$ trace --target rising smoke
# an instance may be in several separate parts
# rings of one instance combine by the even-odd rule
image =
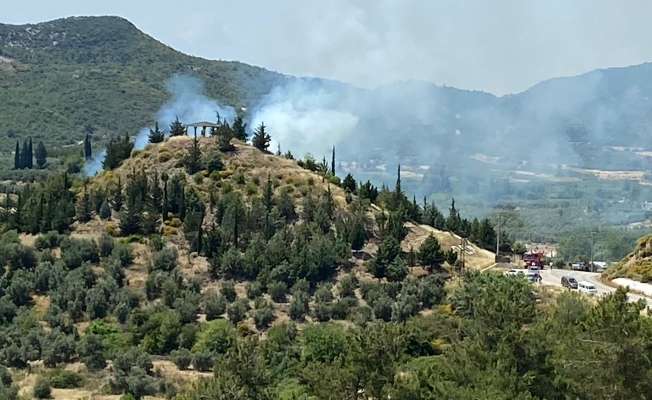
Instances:
[[[165,82],[166,91],[170,94],[170,100],[157,111],[155,118],[161,130],[166,130],[170,123],[177,118],[185,124],[203,121],[213,122],[217,119],[216,112],[228,121],[232,121],[236,115],[235,109],[230,106],[220,105],[216,100],[208,98],[204,93],[204,83],[199,79],[188,75],[176,74]],[[86,163],[83,171],[85,175],[90,176],[102,170],[102,162],[106,154],[106,149],[102,149],[99,153]],[[134,150],[143,149],[148,142],[149,127],[145,127],[139,131],[134,141]]]
[[[272,138],[271,149],[276,149],[278,144],[301,158],[308,153],[319,158],[323,155],[330,153],[332,146],[337,146],[345,138],[354,131],[358,123],[358,117],[347,111],[335,109],[339,99],[338,93],[315,87],[307,79],[298,79],[287,85],[277,86],[268,94],[264,96],[252,112],[251,124],[253,128],[264,122],[268,128]]]

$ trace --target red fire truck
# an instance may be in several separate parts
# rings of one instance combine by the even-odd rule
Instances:
[[[526,268],[533,266],[536,266],[543,270],[544,265],[544,252],[531,252],[523,254],[522,259],[524,261]]]

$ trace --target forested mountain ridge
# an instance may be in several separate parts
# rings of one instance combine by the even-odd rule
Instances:
[[[51,145],[71,144],[83,140],[86,127],[91,126],[96,133],[93,140],[105,139],[111,134],[137,131],[150,121],[159,107],[169,99],[163,83],[176,72],[188,72],[203,79],[207,95],[225,104],[236,106],[247,106],[285,78],[283,75],[237,62],[211,61],[184,55],[146,35],[125,19],[114,17],[84,17],[63,19],[32,25],[0,25],[0,87],[0,116],[2,135],[21,138],[30,136]],[[12,146],[4,145],[3,150],[8,151]]]
[[[398,161],[431,164],[434,153],[438,164],[445,164],[452,168],[477,153],[499,158],[501,166],[514,167],[526,161],[545,169],[558,164],[595,167],[596,157],[601,157],[600,167],[608,169],[647,169],[650,159],[630,154],[631,162],[604,146],[651,147],[647,136],[651,113],[649,77],[652,73],[650,64],[593,71],[576,77],[550,79],[518,94],[498,97],[482,92],[463,90],[416,81],[397,82],[371,90],[359,89],[347,84],[320,79],[298,79],[237,62],[213,61],[185,55],[144,34],[126,20],[116,17],[74,17],[30,25],[0,25],[0,84],[3,89],[0,95],[0,134],[21,138],[30,136],[51,145],[71,144],[82,140],[86,127],[92,126],[96,132],[94,141],[126,130],[136,132],[169,97],[162,84],[175,73],[182,72],[197,76],[204,81],[207,95],[226,105],[253,107],[274,88],[300,83],[302,95],[322,88],[333,100],[318,106],[351,112],[360,120],[353,132],[342,140],[343,155],[353,161],[366,162],[380,154],[386,162]],[[354,152],[353,148],[370,141],[375,144],[370,151]],[[4,150],[11,150],[8,140]]]
[[[54,132],[54,141],[71,143],[80,139],[86,126],[91,125],[105,133],[139,129],[167,99],[162,83],[176,72],[189,72],[205,80],[207,95],[229,105],[251,107],[275,86],[294,82],[294,78],[238,62],[212,61],[184,55],[143,33],[127,20],[116,17],[72,17],[30,25],[0,25],[0,51],[2,56],[0,82],[3,87],[0,110],[1,129],[22,137],[27,135],[50,140],[42,131]],[[311,79],[317,86],[335,94],[342,101],[334,106],[351,110],[363,120],[373,120],[386,131],[374,134],[384,139],[392,138],[399,125],[429,128],[429,136],[422,137],[417,129],[411,136],[402,131],[397,139],[418,142],[427,148],[447,149],[462,152],[467,158],[479,150],[491,156],[524,159],[524,154],[518,155],[518,149],[537,146],[540,153],[561,152],[555,162],[578,155],[590,161],[593,152],[602,152],[601,146],[649,147],[646,126],[651,114],[649,77],[652,72],[649,63],[637,66],[597,70],[576,77],[548,79],[519,94],[497,97],[487,93],[438,86],[424,82],[397,82],[371,90],[358,89],[346,84],[318,79]],[[376,126],[362,124],[350,140],[366,139]],[[408,144],[397,150],[401,158],[419,156]],[[117,117],[122,107],[132,109],[131,115]],[[390,143],[379,140],[380,147],[390,148]],[[444,143],[431,143],[435,137]]]

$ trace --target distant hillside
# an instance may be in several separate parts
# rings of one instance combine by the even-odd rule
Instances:
[[[375,158],[379,163],[443,164],[452,169],[468,168],[469,158],[478,153],[497,158],[499,165],[513,169],[525,162],[533,168],[548,169],[559,164],[606,169],[652,169],[652,157],[613,151],[610,146],[652,148],[649,129],[652,118],[652,64],[594,71],[577,77],[550,79],[520,94],[498,97],[483,92],[460,90],[417,81],[396,82],[373,90],[358,89],[350,85],[315,78],[300,80],[301,95],[321,90],[330,96],[310,106],[349,112],[358,118],[358,124],[350,135],[342,139],[343,156],[361,164]],[[91,124],[96,131],[95,141],[112,132],[136,131],[152,121],[154,112],[169,98],[162,85],[173,73],[184,72],[201,78],[206,83],[206,94],[227,105],[253,107],[274,88],[298,82],[295,78],[237,62],[211,61],[185,55],[144,34],[128,21],[117,17],[74,17],[31,25],[0,25],[0,134],[9,138],[30,136],[57,144],[71,144],[81,140],[84,129]],[[290,93],[285,100],[299,104],[303,100]],[[12,141],[2,141],[1,150],[12,150]]]
[[[639,239],[633,251],[606,271],[607,276],[611,279],[624,278],[632,279],[646,283],[652,278],[652,235],[646,235]]]
[[[31,137],[53,144],[71,144],[82,140],[86,126],[91,125],[96,130],[95,141],[111,133],[140,130],[142,126],[153,122],[154,113],[169,98],[162,84],[175,72],[185,72],[199,77],[204,81],[207,95],[231,106],[246,106],[268,91],[277,83],[285,79],[283,75],[237,62],[211,61],[185,55],[166,46],[143,33],[128,21],[115,17],[90,17],[86,18],[69,18],[32,25],[0,25],[0,137],[12,138]],[[13,149],[13,140],[3,140],[0,149],[6,151]]]

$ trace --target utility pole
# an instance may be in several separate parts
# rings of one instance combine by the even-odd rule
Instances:
[[[496,250],[496,254],[497,258],[499,256],[500,242],[500,221],[501,223],[500,217],[500,213],[498,217],[497,228],[497,239]]]
[[[467,242],[467,239],[463,238],[461,240],[461,268],[462,270],[465,266],[465,250]]]
[[[591,249],[590,264],[590,268],[593,273],[594,266],[593,265],[594,244],[594,234],[597,232],[591,232]]]

